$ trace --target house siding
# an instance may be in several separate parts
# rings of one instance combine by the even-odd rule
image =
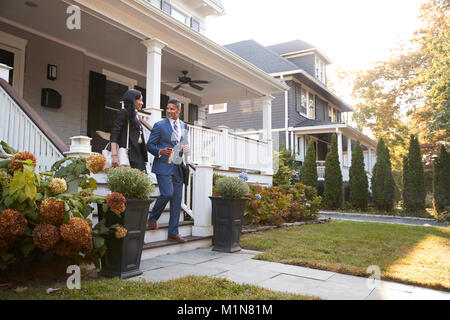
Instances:
[[[317,96],[316,97],[316,120],[323,121],[331,121],[331,120],[328,115],[328,103]]]
[[[254,131],[263,129],[263,115],[262,104],[257,100],[248,100],[246,101],[227,103],[227,112],[222,113],[206,114],[206,126],[213,128],[224,125],[234,130]],[[285,128],[285,97],[284,93],[278,93],[273,95],[275,100],[272,100],[272,129]]]
[[[292,88],[290,89],[288,98],[289,104],[289,108],[288,112],[289,116],[288,125],[289,127],[293,127],[299,123],[300,122],[307,120],[308,118],[300,114],[297,110],[298,106],[299,108],[301,93],[301,85],[293,81],[288,81],[287,84]]]
[[[298,57],[290,58],[287,59],[296,65],[301,69],[302,69],[314,77],[315,77],[315,55],[313,54],[310,54],[302,56]]]

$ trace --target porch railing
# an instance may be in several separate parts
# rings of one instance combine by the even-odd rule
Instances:
[[[63,152],[68,151],[68,148],[45,123],[39,116],[4,80],[0,80],[0,139],[6,142],[14,149],[20,151],[27,151],[35,155],[37,159],[37,171],[45,171],[50,169],[53,163],[64,157]]]

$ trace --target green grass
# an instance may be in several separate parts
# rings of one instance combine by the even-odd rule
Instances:
[[[314,299],[311,297],[277,292],[250,285],[243,285],[234,283],[224,279],[192,276],[181,278],[164,282],[153,283],[140,281],[121,280],[117,278],[105,280],[97,280],[81,281],[81,290],[70,290],[66,288],[65,283],[51,288],[60,288],[59,290],[49,294],[45,293],[48,286],[31,288],[19,293],[10,289],[4,290],[0,290],[0,300],[113,300],[224,300],[307,300]]]
[[[410,226],[367,222],[339,221],[333,221],[327,224],[311,225],[273,230],[261,233],[243,235],[240,246],[247,249],[263,251],[256,259],[309,267],[360,276],[368,276],[366,269],[373,264],[379,266],[382,272],[382,279],[429,287],[443,290],[450,291],[450,228]]]

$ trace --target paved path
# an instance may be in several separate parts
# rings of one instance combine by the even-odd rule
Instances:
[[[446,223],[438,222],[433,219],[420,218],[408,217],[400,217],[376,215],[372,215],[352,213],[330,212],[322,211],[318,213],[323,216],[331,217],[332,219],[341,220],[361,221],[370,222],[378,222],[394,224],[414,225],[419,226],[440,226],[445,227],[450,225],[447,221]]]
[[[211,248],[207,248],[158,257],[141,261],[141,269],[145,274],[130,280],[142,281],[146,279],[152,282],[165,281],[189,275],[210,276],[224,278],[234,282],[250,284],[273,290],[319,297],[323,299],[342,300],[362,300],[399,299],[403,300],[416,299],[450,300],[450,293],[386,281],[380,281],[377,288],[371,288],[367,278],[345,275],[332,272],[251,259],[260,252],[245,250],[235,253],[224,253],[212,251]]]

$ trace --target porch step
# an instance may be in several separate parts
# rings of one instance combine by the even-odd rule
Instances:
[[[189,236],[184,238],[188,241],[185,243],[179,243],[175,241],[165,240],[144,244],[141,260],[145,260],[159,256],[193,250],[200,248],[208,248],[212,246],[212,236],[204,237]]]
[[[161,241],[163,241],[167,240],[168,234],[168,225],[167,223],[163,224],[158,223],[158,229],[156,230],[152,230],[148,228],[145,234],[144,242],[145,244],[149,243],[149,244]],[[188,237],[192,235],[192,226],[195,224],[192,222],[180,222],[179,225],[179,234],[184,238]]]

